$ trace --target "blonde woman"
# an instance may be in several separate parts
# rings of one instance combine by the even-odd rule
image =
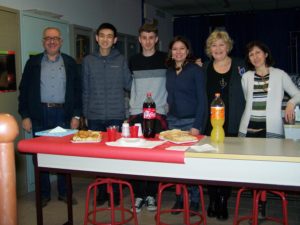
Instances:
[[[230,57],[229,54],[233,47],[233,42],[232,40],[226,31],[216,30],[208,36],[206,43],[206,53],[211,60],[203,65],[206,78],[206,84],[208,100],[208,106],[207,113],[209,116],[210,110],[210,105],[216,93],[221,93],[221,97],[225,104],[225,119],[224,130],[226,136],[237,136],[238,134],[239,124],[245,105],[241,83],[241,78],[245,70],[244,61],[237,58]],[[231,189],[230,187],[213,186],[208,186],[209,200],[210,200],[207,212],[209,217],[216,217],[220,220],[226,220],[228,217],[227,201],[230,195]],[[209,120],[206,125],[205,135],[210,135],[212,128]]]

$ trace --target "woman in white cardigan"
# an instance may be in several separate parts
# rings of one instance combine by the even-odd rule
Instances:
[[[283,125],[283,121],[281,111],[282,102],[285,90],[289,94],[291,98],[288,102],[285,111],[285,119],[288,123],[294,120],[294,109],[296,104],[300,103],[300,91],[294,84],[288,75],[282,70],[272,67],[273,62],[270,50],[265,44],[259,41],[252,41],[247,46],[246,63],[249,69],[242,77],[242,84],[244,95],[246,102],[245,110],[241,119],[239,130],[239,136],[269,138],[284,138]],[[266,200],[260,198],[259,205],[259,218],[264,219],[266,216]],[[266,195],[265,191],[262,195]]]
[[[300,103],[300,91],[292,81],[288,75],[282,70],[272,67],[273,61],[269,48],[263,43],[259,41],[252,41],[247,46],[247,50],[246,61],[247,65],[250,70],[243,75],[242,80],[242,84],[244,95],[246,102],[245,110],[241,119],[239,130],[239,136],[256,137],[269,137],[284,138],[283,121],[281,113],[281,109],[284,92],[287,92],[291,98],[288,102],[285,111],[285,121],[289,122],[293,121],[295,116],[294,111],[295,106]]]

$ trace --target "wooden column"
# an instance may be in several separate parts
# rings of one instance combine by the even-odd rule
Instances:
[[[17,211],[16,188],[16,181],[15,162],[14,141],[19,133],[19,129],[16,121],[14,117],[8,114],[0,114],[0,225],[17,225]]]

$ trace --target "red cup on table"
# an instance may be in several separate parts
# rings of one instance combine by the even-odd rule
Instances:
[[[137,126],[130,126],[130,137],[133,138],[138,138],[138,133],[139,127]]]
[[[108,126],[106,130],[107,132],[107,140],[110,142],[115,141],[117,140],[117,136],[118,128],[117,126],[109,126],[109,128]]]

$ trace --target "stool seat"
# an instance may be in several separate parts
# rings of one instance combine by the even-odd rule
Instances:
[[[281,199],[282,203],[282,218],[267,216],[263,220],[272,221],[280,224],[287,225],[288,225],[288,221],[287,202],[286,197],[284,192],[280,191],[268,190],[260,190],[247,188],[243,188],[239,189],[237,196],[235,211],[234,220],[233,225],[239,225],[242,221],[247,220],[252,220],[252,225],[258,225],[258,224],[259,202],[263,202],[265,203],[267,199],[267,193],[270,193],[277,196]],[[253,197],[252,200],[252,214],[244,216],[239,216],[239,211],[240,201],[242,193],[246,192],[248,191],[252,192]]]
[[[189,195],[187,185],[183,184],[171,183],[160,183],[159,186],[158,195],[157,208],[157,212],[155,216],[156,221],[156,225],[169,225],[169,224],[162,221],[161,217],[163,214],[175,212],[182,212],[184,217],[183,220],[185,225],[199,225],[201,224],[206,225],[206,214],[204,202],[203,189],[201,185],[196,185],[199,189],[200,200],[201,208],[202,213],[190,210],[189,205]],[[181,209],[162,209],[162,203],[163,191],[174,186],[176,189],[176,195],[178,195],[182,194],[183,198],[183,208]],[[192,223],[190,217],[193,216],[197,217],[197,219],[193,219]]]
[[[86,199],[85,214],[84,221],[84,225],[92,224],[93,225],[119,225],[126,224],[133,220],[135,225],[139,225],[138,224],[137,216],[134,201],[134,197],[133,190],[131,184],[125,181],[116,179],[106,178],[99,178],[89,185],[87,190]],[[97,207],[97,190],[100,185],[107,185],[107,193],[110,197],[110,201],[108,207],[102,206]],[[113,185],[117,185],[120,191],[120,205],[115,207],[114,200]],[[127,208],[124,205],[124,197],[123,188],[129,188],[131,207]],[[106,212],[110,212],[110,221],[103,221],[103,216]],[[92,204],[90,204],[90,200],[92,200]]]

